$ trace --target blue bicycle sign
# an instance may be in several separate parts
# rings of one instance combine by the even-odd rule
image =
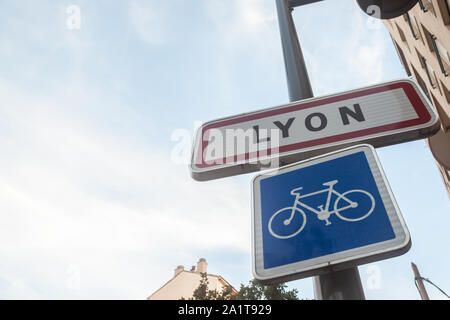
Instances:
[[[253,272],[256,279],[269,284],[314,276],[323,272],[329,272],[335,266],[343,269],[393,257],[407,252],[411,246],[410,236],[373,146],[367,145],[359,145],[326,154],[257,175],[253,180],[252,201],[253,217],[252,221],[253,231]]]
[[[375,207],[375,200],[371,193],[364,190],[354,189],[341,193],[335,190],[334,186],[340,182],[337,179],[323,183],[325,189],[310,193],[301,195],[302,186],[289,191],[295,198],[293,206],[280,209],[273,214],[269,220],[268,227],[270,234],[274,237],[280,239],[289,239],[301,233],[305,226],[307,221],[306,213],[300,208],[304,208],[316,214],[318,219],[325,221],[326,226],[332,225],[329,219],[332,214],[345,221],[352,222],[360,221],[368,217],[373,211]],[[327,194],[326,203],[315,208],[301,201],[302,199],[314,196],[323,193]],[[293,233],[291,223],[298,214],[301,218],[294,221],[299,225],[295,227]],[[289,231],[285,234],[281,234],[283,230],[283,226],[290,226]],[[337,196],[332,207],[332,195]],[[276,225],[275,231],[273,225]]]

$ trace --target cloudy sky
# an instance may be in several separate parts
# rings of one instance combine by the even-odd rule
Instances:
[[[1,0],[0,8],[0,299],[144,299],[171,278],[177,264],[188,268],[202,257],[207,259],[210,273],[220,274],[236,287],[251,280],[251,237],[250,174],[211,182],[196,183],[190,178],[186,161],[195,127],[203,121],[287,103],[288,97],[274,0],[137,0],[129,1]],[[359,267],[367,299],[419,299],[409,262],[414,261],[424,276],[450,292],[450,280],[446,272],[450,267],[448,230],[450,225],[449,200],[431,154],[424,140],[380,149],[379,156],[412,236],[413,248],[404,256]],[[295,20],[304,51],[315,95],[323,95],[406,77],[385,27],[363,16],[354,0],[328,0],[293,11]],[[289,282],[289,288],[298,288],[302,298],[313,299],[312,279]],[[438,291],[428,286],[431,298],[442,298]]]

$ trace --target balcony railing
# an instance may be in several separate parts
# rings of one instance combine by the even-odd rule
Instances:
[[[419,0],[419,5],[423,12],[427,12],[430,11],[434,14],[435,14],[434,7],[431,1],[427,0]]]
[[[450,66],[444,65],[439,49],[436,43],[436,39],[438,39],[433,35],[431,35],[431,37],[433,49],[435,53],[440,67],[443,74],[447,77],[448,75],[448,70],[450,67]]]
[[[421,57],[422,63],[426,72],[427,76],[428,79],[430,84],[433,89],[436,88],[436,81],[434,81],[431,74],[430,73],[429,67],[428,67],[426,59],[423,57]]]
[[[410,14],[406,13],[405,16],[410,29],[413,36],[417,41],[420,38],[419,33],[419,32],[414,26],[411,20]]]

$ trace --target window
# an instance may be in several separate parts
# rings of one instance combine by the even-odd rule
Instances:
[[[419,0],[419,4],[422,11],[426,12],[430,12],[434,14],[436,16],[435,10],[433,4],[431,0]]]
[[[434,41],[437,47],[439,53],[441,57],[447,65],[450,65],[450,57],[448,52],[442,44],[438,41],[436,37],[434,37]]]
[[[441,105],[437,100],[433,94],[431,94],[433,102],[433,104],[435,107],[438,113],[441,124],[444,131],[447,132],[450,128],[450,117],[448,113],[443,109]]]
[[[447,188],[448,189],[450,189],[450,172],[443,167],[442,165],[438,164],[439,171],[441,174]],[[449,197],[450,195],[450,191],[448,191],[449,193]]]
[[[424,68],[424,65],[422,60],[423,56],[421,54],[418,50],[419,49],[415,48],[416,53],[419,60],[421,64],[422,68]]]
[[[439,85],[438,79],[436,73],[432,67],[428,64],[427,66],[429,74],[430,74],[430,79],[431,77],[430,83],[432,83],[433,88],[438,90],[440,95],[442,95],[442,93],[441,89]]]
[[[401,39],[404,43],[406,40],[406,38],[404,33],[401,28],[397,25],[397,29],[399,33]]]
[[[413,28],[415,27],[412,22],[411,16],[407,13],[405,13],[406,22],[408,22],[409,30],[411,30],[411,33],[416,40],[420,38],[419,33],[417,29],[418,28]]]
[[[433,69],[427,64],[427,60],[422,56],[420,56],[420,57],[423,69],[424,68],[431,86],[432,88],[436,88],[437,84],[437,78],[435,73]]]
[[[402,41],[408,48],[409,51],[410,49],[406,39],[405,35],[402,29],[396,24],[397,29],[399,33],[400,37]]]
[[[446,77],[450,71],[450,57],[447,50],[444,47],[437,39],[434,35],[431,36],[433,48],[437,57],[442,72]]]
[[[407,13],[404,15],[409,27],[411,32],[413,36],[416,40],[421,38],[420,32],[419,30],[419,26],[415,17],[412,13]]]
[[[446,96],[447,102],[450,106],[450,92],[441,80],[441,85],[445,98]]]
[[[428,48],[432,53],[434,50],[432,37],[433,37],[431,33],[422,25],[423,33],[424,33],[424,37],[426,41]]]
[[[427,44],[430,51],[435,53],[437,59],[442,72],[447,77],[450,71],[450,57],[448,52],[444,46],[440,43],[436,37],[436,36],[432,35],[426,28],[422,26]]]
[[[393,40],[396,49],[402,63],[408,76],[412,76],[411,72],[409,68],[408,63],[404,55],[403,51],[394,40]]]
[[[415,77],[417,82],[423,91],[430,101],[431,101],[430,93],[429,92],[425,82],[414,67],[413,66],[414,77]]]
[[[438,0],[438,4],[441,15],[445,25],[446,25],[450,24],[450,14],[449,10],[450,6],[450,0]]]

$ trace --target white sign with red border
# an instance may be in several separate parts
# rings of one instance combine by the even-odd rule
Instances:
[[[200,181],[208,180],[257,171],[267,168],[274,168],[332,151],[357,144],[366,143],[379,147],[420,139],[433,135],[439,130],[439,121],[437,113],[418,85],[413,80],[405,79],[362,88],[327,96],[304,100],[280,106],[212,121],[205,123],[198,129],[194,143],[190,167],[193,178]]]

